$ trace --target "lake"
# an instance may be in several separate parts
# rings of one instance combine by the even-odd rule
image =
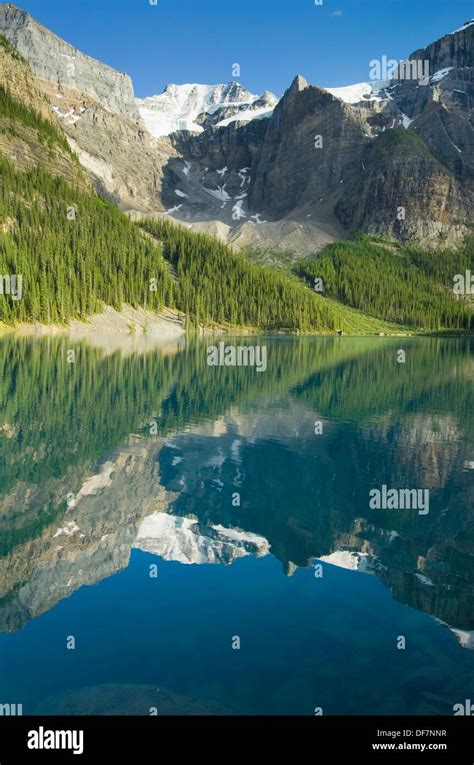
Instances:
[[[474,683],[474,466],[472,397],[474,370],[471,339],[308,337],[268,336],[225,339],[228,344],[265,347],[265,367],[208,365],[208,347],[218,339],[188,339],[160,348],[145,343],[125,349],[64,338],[3,338],[0,342],[0,704],[22,705],[23,714],[325,714],[453,714],[454,706],[472,698]],[[394,492],[397,502],[370,503],[370,492],[383,489]],[[415,500],[419,491],[430,500],[422,512]]]

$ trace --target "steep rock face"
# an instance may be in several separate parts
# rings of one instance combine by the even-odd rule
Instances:
[[[123,209],[156,212],[163,211],[162,195],[164,168],[175,152],[167,139],[156,140],[144,128],[136,111],[131,83],[127,77],[80,53],[33,20],[29,15],[12,6],[2,5],[0,9],[0,30],[24,56],[25,62],[15,59],[0,48],[3,64],[0,75],[0,83],[5,85],[16,98],[29,105],[64,131],[71,146],[99,192]],[[54,163],[49,160],[42,145],[25,137],[21,147],[18,138],[0,135],[0,149],[19,165],[27,167],[42,161],[54,172],[59,170],[70,181],[80,175],[84,185],[86,175],[73,160],[73,156],[63,151]],[[65,61],[74,64],[74,77],[62,76]]]
[[[359,112],[320,88],[308,85],[304,79],[298,76],[275,109],[269,121],[263,145],[256,164],[255,175],[250,186],[249,205],[273,218],[283,217],[300,205],[307,203],[324,202],[327,196],[339,192],[341,183],[351,180],[345,174],[346,169],[362,152],[367,140],[364,135],[365,123]],[[317,136],[321,136],[322,148],[316,146]]]
[[[438,102],[430,105],[420,116],[416,121],[416,131],[418,135],[422,136],[425,143],[435,157],[439,158],[449,169],[459,182],[469,191],[474,192],[474,132],[472,118],[472,108],[465,110],[448,108],[443,104]],[[473,213],[471,208],[470,212],[471,218]]]
[[[220,217],[226,223],[232,224],[231,213],[234,201],[240,201],[242,206],[248,195],[248,190],[254,164],[262,147],[268,120],[256,120],[242,126],[233,123],[227,128],[209,128],[199,135],[191,137],[188,133],[177,132],[170,136],[170,140],[179,157],[187,158],[173,161],[168,164],[166,177],[167,183],[164,189],[164,199],[170,206],[177,201],[175,188],[181,189],[187,194],[185,210],[187,214],[197,215],[204,214],[214,207],[214,217]]]
[[[168,139],[154,139],[143,127],[140,122],[131,120],[108,110],[102,105],[83,94],[66,87],[62,87],[61,99],[57,97],[51,85],[46,83],[44,88],[68,138],[69,143],[77,154],[81,163],[93,179],[98,190],[103,196],[113,201],[123,210],[163,211],[162,190],[164,182],[164,168],[175,153]]]
[[[454,32],[445,35],[425,48],[417,50],[411,54],[410,59],[419,60],[430,60],[430,74],[447,67],[474,67],[474,21],[471,20]]]
[[[179,154],[191,162],[199,163],[208,173],[212,172],[216,173],[215,180],[228,181],[228,173],[245,168],[249,171],[252,169],[262,147],[269,120],[256,120],[244,125],[231,124],[227,129],[210,128],[198,136],[190,137],[187,133],[178,132],[170,136],[170,141]],[[228,168],[223,175],[217,174],[218,169],[222,174],[224,168]],[[239,189],[242,184],[239,180]]]
[[[474,95],[474,21],[456,32],[445,36],[425,48],[411,54],[410,61],[419,60],[428,61],[430,77],[427,85],[411,79],[399,80],[389,89],[390,97],[402,112],[406,114],[410,121],[409,129],[414,130],[422,137],[430,151],[446,165],[460,183],[470,190],[474,190],[474,130],[473,117]]]
[[[26,59],[35,75],[40,79],[71,87],[87,94],[112,111],[133,118],[138,118],[131,80],[126,74],[118,72],[112,68],[82,53],[36,21],[27,13],[11,4],[1,4],[0,9],[0,31],[19,51]]]
[[[456,181],[447,168],[428,151],[423,141],[409,131],[400,128],[382,134],[368,148],[362,158],[363,171],[355,188],[348,189],[336,207],[336,213],[346,228],[359,229],[375,235],[389,235],[402,240],[438,241],[447,230],[455,238],[459,220],[466,220],[470,213],[472,198]]]

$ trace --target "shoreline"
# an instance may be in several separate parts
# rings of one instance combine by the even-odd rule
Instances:
[[[10,334],[20,337],[39,337],[68,336],[74,339],[82,339],[97,340],[104,337],[113,338],[115,346],[120,339],[127,340],[127,344],[135,338],[138,344],[177,342],[184,339],[186,335],[211,336],[244,336],[267,335],[299,337],[411,337],[472,337],[474,333],[446,329],[436,332],[411,329],[401,326],[399,331],[354,332],[337,330],[329,331],[306,331],[277,328],[271,329],[222,325],[187,327],[186,316],[175,309],[165,308],[158,312],[124,305],[120,311],[109,306],[85,320],[72,319],[66,324],[34,322],[22,322],[16,325],[9,325],[0,322],[0,336]]]

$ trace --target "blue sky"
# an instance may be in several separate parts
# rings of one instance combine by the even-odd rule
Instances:
[[[315,0],[158,0],[157,6],[151,6],[149,0],[18,0],[17,4],[82,51],[131,75],[137,95],[142,97],[160,92],[167,83],[201,82],[208,83],[226,82],[236,78],[250,90],[260,93],[267,89],[281,95],[296,74],[302,74],[309,82],[329,87],[368,80],[369,60],[384,55],[399,59],[448,32],[452,31],[474,16],[474,0],[323,0],[323,6],[315,6]],[[240,77],[232,77],[232,66],[235,62],[240,65]]]

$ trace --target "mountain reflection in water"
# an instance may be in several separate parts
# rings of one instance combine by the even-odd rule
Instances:
[[[396,363],[401,338],[316,338],[262,337],[251,341],[267,345],[267,371],[262,375],[249,368],[207,367],[207,341],[189,341],[182,347],[123,355],[63,339],[5,339],[1,340],[0,505],[0,631],[1,700],[21,688],[26,706],[36,710],[116,711],[128,687],[141,688],[128,711],[147,714],[152,685],[162,683],[163,713],[282,712],[311,714],[326,687],[328,713],[403,712],[448,712],[473,682],[474,629],[472,341],[461,339],[402,338],[407,363]],[[231,636],[240,634],[239,597],[256,609],[254,618],[244,617],[241,655],[263,629],[278,628],[281,654],[271,669],[262,667],[262,646],[253,646],[252,671],[256,684],[265,684],[266,697],[256,698],[247,680],[226,677],[237,652],[230,650]],[[414,510],[369,510],[369,490],[382,486],[429,489],[430,513],[422,516]],[[85,602],[96,615],[94,647],[89,646],[87,685],[76,668],[58,678],[71,658],[63,645],[76,624],[78,648],[91,626]],[[226,659],[201,648],[193,660],[222,678],[204,679],[195,667],[183,675],[181,650],[208,641],[229,618]],[[101,620],[111,602],[121,604],[114,618],[116,641],[140,654],[125,664],[104,661]],[[56,666],[50,686],[34,683],[34,661],[22,670],[16,660],[35,651],[45,629],[55,636],[40,664]],[[390,692],[374,687],[374,699],[360,697],[361,672],[377,676],[391,660],[402,685]],[[181,587],[184,576],[194,600],[167,600],[162,586]],[[159,629],[168,666],[166,671],[152,659],[154,629]],[[354,686],[344,699],[336,699],[343,654],[345,679]],[[324,621],[308,623],[316,596],[324,599]],[[387,633],[379,622],[365,638],[364,626],[387,609]],[[396,638],[410,626],[406,652],[396,650]],[[167,610],[148,610],[154,597],[166,598]],[[424,650],[438,670],[423,674]],[[304,653],[294,651],[294,628],[305,644]],[[353,588],[361,588],[360,599],[343,602]],[[208,633],[197,623],[209,607]],[[76,362],[68,365],[66,351],[76,348]],[[324,638],[325,669],[317,656]],[[193,590],[203,576],[209,591]],[[404,653],[408,657],[405,677],[399,665]],[[127,608],[142,609],[131,622]],[[382,658],[378,649],[387,642],[389,653]],[[150,570],[157,564],[156,590]],[[315,434],[315,422],[322,422],[322,433]]]

